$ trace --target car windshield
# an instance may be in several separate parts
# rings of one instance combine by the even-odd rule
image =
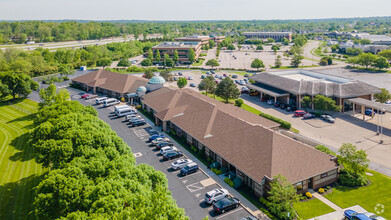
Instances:
[[[207,198],[211,198],[212,196],[207,193],[206,196]]]

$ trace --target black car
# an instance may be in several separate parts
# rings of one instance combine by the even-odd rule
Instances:
[[[225,212],[236,208],[239,207],[240,203],[240,200],[236,198],[224,198],[216,202],[213,206],[214,211],[220,213],[225,213]]]
[[[285,109],[287,105],[283,103],[281,103],[280,106],[281,109]]]
[[[156,145],[156,149],[160,150],[162,147],[169,146],[173,146],[173,143],[171,142],[161,142]]]
[[[129,124],[133,127],[135,127],[144,125],[147,123],[143,120],[136,120],[134,121],[133,121]]]
[[[276,107],[280,107],[281,103],[277,102],[275,102],[274,105]]]
[[[176,158],[182,157],[183,155],[183,153],[179,151],[175,151],[175,152],[166,153],[163,157],[163,160],[170,160]]]
[[[285,110],[289,112],[290,111],[296,111],[297,109],[297,107],[295,106],[287,105],[285,109]]]
[[[249,74],[245,74],[244,77],[249,77]]]

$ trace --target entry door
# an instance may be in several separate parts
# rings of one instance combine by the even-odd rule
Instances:
[[[308,189],[313,189],[313,178],[310,178],[308,181]]]

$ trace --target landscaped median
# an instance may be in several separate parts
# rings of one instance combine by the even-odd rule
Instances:
[[[291,123],[288,122],[274,116],[264,113],[259,110],[252,107],[246,104],[242,104],[240,108],[241,108],[247,111],[255,114],[268,119],[275,122],[280,124],[282,128],[291,129],[295,132],[298,133],[300,132],[298,130],[291,127]],[[208,97],[215,99],[219,101],[224,102],[224,99],[213,94],[208,94],[207,93]],[[234,102],[235,101],[231,99],[230,101],[229,99],[229,103],[233,104]],[[203,91],[202,94],[206,95],[205,91],[204,93]]]

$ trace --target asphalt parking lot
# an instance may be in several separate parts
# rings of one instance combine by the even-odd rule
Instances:
[[[245,208],[241,206],[223,214],[217,215],[213,212],[212,206],[208,205],[204,202],[204,197],[205,193],[216,188],[220,188],[217,182],[209,176],[210,172],[206,173],[200,170],[198,172],[185,176],[181,176],[178,171],[174,171],[170,168],[171,163],[176,160],[163,161],[159,152],[147,142],[151,132],[151,128],[155,130],[152,123],[146,119],[149,124],[138,127],[132,128],[125,122],[123,118],[118,118],[113,112],[114,106],[104,108],[95,104],[95,99],[85,100],[80,99],[80,95],[85,93],[69,88],[72,100],[76,100],[85,105],[91,105],[99,112],[99,118],[108,123],[117,134],[130,146],[138,164],[143,163],[148,164],[165,174],[168,180],[169,189],[172,193],[173,198],[177,201],[178,206],[185,209],[186,215],[193,219],[201,219],[208,215],[210,219],[238,219],[251,215]],[[176,147],[186,155],[193,156],[179,145],[174,142]],[[207,171],[202,163],[194,158],[190,158],[199,165],[200,169]],[[231,191],[233,189],[226,188]]]

